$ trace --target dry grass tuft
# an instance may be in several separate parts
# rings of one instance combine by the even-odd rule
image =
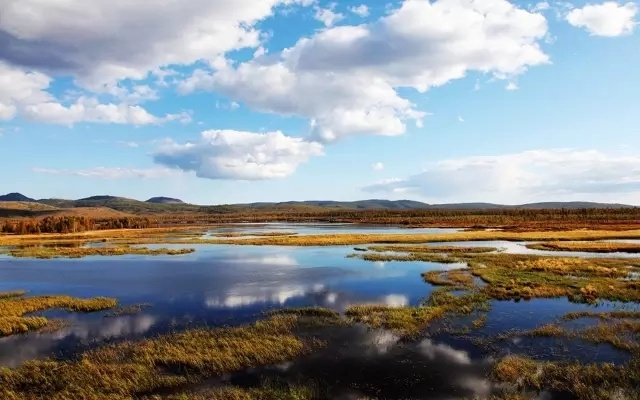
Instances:
[[[70,311],[83,312],[99,311],[111,308],[117,305],[117,301],[114,299],[101,297],[89,299],[80,299],[67,296],[40,296],[38,297],[18,297],[6,298],[0,301],[0,336],[5,336],[23,333],[44,328],[48,324],[48,320],[44,317],[32,316],[25,316],[25,314],[52,309],[65,309]]]

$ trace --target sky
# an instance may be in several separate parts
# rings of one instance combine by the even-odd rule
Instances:
[[[640,5],[632,2],[511,2],[504,0],[351,0],[336,2],[317,0],[0,0],[0,193],[19,192],[34,198],[78,198],[105,194],[145,200],[155,196],[175,197],[197,205],[300,200],[412,199],[433,203],[482,201],[509,204],[543,201],[604,201],[640,205]]]

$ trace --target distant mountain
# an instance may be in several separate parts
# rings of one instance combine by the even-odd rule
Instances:
[[[295,201],[275,203],[270,203],[266,202],[258,203],[240,204],[237,206],[245,206],[255,208],[284,207],[289,206],[293,207],[308,206],[325,208],[348,209],[390,209],[401,210],[426,208],[430,207],[428,204],[416,201],[406,200],[392,201],[388,200],[372,199],[366,200],[349,202],[329,201]]]
[[[185,204],[182,200],[174,198],[164,197],[154,197],[147,200],[146,203],[167,204]]]
[[[17,193],[13,192],[15,193],[11,193],[4,195],[0,196],[0,201],[22,202],[36,202],[36,200],[23,195],[21,193]]]

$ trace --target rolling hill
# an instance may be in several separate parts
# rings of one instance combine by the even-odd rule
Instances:
[[[266,202],[204,206],[188,204],[177,198],[163,197],[154,197],[144,201],[109,195],[97,195],[76,200],[58,199],[48,199],[34,200],[19,193],[11,193],[0,197],[0,199],[24,199],[22,200],[0,200],[0,210],[14,210],[7,214],[39,215],[56,212],[57,213],[65,211],[69,213],[86,215],[92,211],[102,215],[149,214],[172,213],[205,213],[209,214],[275,212],[316,212],[326,210],[372,210],[376,209],[401,210],[434,209],[451,210],[488,210],[511,209],[550,209],[615,208],[634,208],[630,205],[587,202],[545,202],[516,205],[505,205],[489,203],[469,203],[429,204],[417,201],[373,199],[349,202],[324,200],[312,201]],[[1,214],[7,215],[6,211]]]
[[[174,198],[166,197],[154,197],[147,200],[146,203],[165,204],[185,204],[182,200]]]
[[[36,202],[36,200],[23,195],[21,193],[17,193],[13,192],[15,193],[11,193],[4,195],[0,196],[0,201],[5,202]]]

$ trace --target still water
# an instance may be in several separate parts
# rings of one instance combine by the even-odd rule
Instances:
[[[135,315],[107,317],[103,313],[83,314],[49,311],[42,315],[67,319],[72,325],[55,333],[26,335],[0,338],[0,365],[17,366],[29,359],[49,357],[67,358],[82,350],[109,341],[144,337],[187,327],[231,325],[258,319],[265,310],[284,307],[320,306],[342,311],[353,304],[378,303],[394,306],[417,305],[435,289],[422,280],[420,274],[428,270],[457,268],[461,266],[419,262],[369,262],[345,256],[353,251],[352,246],[310,247],[235,246],[223,245],[188,245],[197,251],[189,255],[150,257],[144,256],[92,257],[76,260],[0,259],[0,291],[27,289],[30,295],[65,294],[80,297],[106,296],[117,298],[122,305],[149,303],[153,306]],[[543,323],[554,321],[566,312],[589,309],[586,305],[573,304],[564,299],[545,300],[540,299],[524,302],[493,302],[486,326],[465,338],[435,332],[421,341],[407,343],[391,333],[359,326],[340,328],[327,333],[329,346],[315,354],[281,365],[258,368],[224,378],[236,383],[251,382],[265,375],[301,381],[310,379],[330,387],[332,395],[340,399],[363,394],[388,398],[440,398],[489,396],[495,388],[486,378],[492,354],[474,344],[473,338],[494,336],[511,329],[531,329]],[[546,359],[578,359],[582,361],[623,361],[626,355],[608,346],[594,346],[572,340],[514,338],[502,343],[499,354],[518,353]],[[303,234],[325,229],[333,229],[343,233],[360,232],[358,227],[331,228],[314,226],[271,225],[245,227],[249,232],[290,230]],[[472,243],[466,242],[459,245],[508,246],[507,251],[513,251],[513,244],[493,242]],[[602,311],[626,306],[605,302],[599,307]]]

